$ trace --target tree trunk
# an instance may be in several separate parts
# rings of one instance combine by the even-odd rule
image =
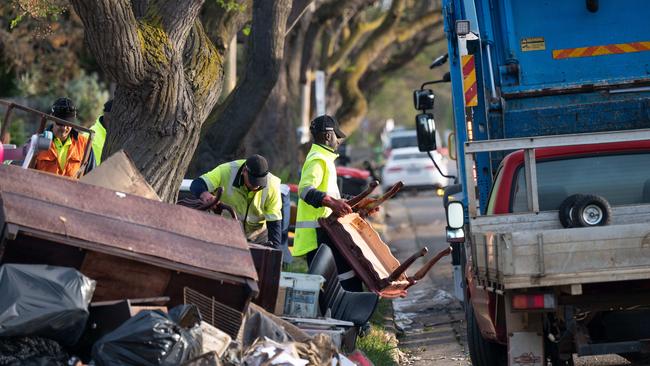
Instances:
[[[103,156],[108,156],[119,149],[124,149],[148,182],[166,202],[174,202],[184,173],[197,144],[202,124],[219,97],[223,75],[223,55],[219,54],[207,37],[197,19],[204,0],[192,0],[175,2],[165,1],[150,1],[145,15],[137,21],[129,0],[72,0],[73,7],[84,23],[86,42],[102,69],[117,84],[111,116],[111,127],[108,132]]]
[[[291,0],[255,0],[253,4],[253,17],[251,47],[250,57],[247,64],[244,78],[221,106],[212,112],[206,124],[207,129],[197,150],[188,176],[196,176],[213,168],[218,164],[239,157],[238,150],[244,138],[254,123],[255,119],[263,107],[277,80],[282,62],[286,24],[291,6]]]
[[[246,155],[257,153],[267,157],[272,172],[284,179],[296,179],[301,166],[300,160],[295,157],[299,144],[296,133],[297,123],[300,119],[300,95],[301,91],[300,74],[301,57],[305,36],[305,31],[309,24],[309,15],[305,15],[288,36],[285,45],[285,56],[278,80],[273,90],[244,143]]]

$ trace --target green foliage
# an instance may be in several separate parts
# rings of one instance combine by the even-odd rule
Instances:
[[[246,24],[242,30],[242,32],[245,36],[249,36],[251,32],[251,24]]]
[[[375,325],[371,325],[371,330],[363,337],[359,337],[356,343],[356,347],[362,351],[372,361],[375,366],[392,366],[397,365],[394,359],[393,355],[396,351],[395,341],[388,336],[382,328]]]
[[[102,114],[103,105],[109,98],[109,93],[105,85],[98,80],[97,74],[93,73],[88,76],[83,70],[79,78],[71,80],[65,87],[66,93],[76,104],[78,109],[78,117],[82,124],[88,126],[92,124],[98,116]]]
[[[44,90],[39,87],[42,83],[42,74],[37,71],[30,74],[24,74],[19,78],[17,87],[19,95],[30,98],[32,105],[38,106],[37,109],[46,110],[49,105],[58,97],[67,97],[71,99],[77,107],[78,111],[78,118],[81,123],[86,126],[91,125],[102,112],[103,104],[109,99],[109,93],[106,86],[98,80],[97,73],[87,74],[82,70],[77,78],[71,80],[64,84],[63,89],[51,87]]]
[[[18,11],[18,14],[15,18],[11,20],[10,29],[13,29],[19,25],[27,16],[37,20],[57,19],[60,14],[67,10],[68,5],[66,1],[58,0],[12,0],[13,7]]]
[[[11,123],[8,130],[11,137],[10,143],[19,146],[23,144],[27,141],[27,135],[25,131],[25,121],[21,118],[12,118]]]
[[[235,0],[216,0],[216,3],[228,12],[233,11],[242,12],[246,10],[246,5],[244,4],[240,4]]]

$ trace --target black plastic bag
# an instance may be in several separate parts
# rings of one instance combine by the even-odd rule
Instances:
[[[66,346],[75,344],[84,330],[88,315],[88,307],[95,289],[95,282],[74,269],[70,268],[42,265],[3,264],[0,268],[0,324],[0,337],[40,336],[54,340]]]
[[[105,335],[93,346],[92,354],[94,362],[98,366],[130,365],[147,366],[164,366],[179,365],[184,362],[198,356],[202,353],[202,335],[200,325],[200,316],[196,307],[192,305],[181,305],[173,309],[167,314],[158,310],[140,312],[112,332]]]
[[[37,365],[58,366],[66,366],[69,356],[57,342],[48,339],[37,337],[22,337],[18,338],[4,338],[0,339],[0,366],[33,366]]]

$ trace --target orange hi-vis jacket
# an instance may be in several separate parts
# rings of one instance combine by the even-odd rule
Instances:
[[[88,142],[88,138],[80,134],[76,134],[74,137],[72,133],[68,136],[71,140],[71,144],[68,149],[68,155],[62,171],[58,158],[58,153],[53,141],[48,150],[40,152],[36,157],[36,164],[35,168],[40,171],[44,171],[59,175],[76,178],[79,170],[83,161],[84,153]]]

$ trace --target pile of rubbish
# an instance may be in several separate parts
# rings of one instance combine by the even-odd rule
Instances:
[[[0,366],[24,365],[31,366],[95,365],[99,366],[126,365],[153,366],[190,365],[198,366],[239,365],[357,365],[339,352],[329,336],[322,334],[311,337],[299,329],[253,304],[249,306],[239,336],[233,340],[228,334],[201,320],[200,308],[190,304],[179,305],[170,309],[159,305],[135,306],[136,300],[126,300],[130,315],[125,317],[116,302],[92,303],[96,282],[72,268],[44,265],[6,264],[0,266],[0,339]]]

